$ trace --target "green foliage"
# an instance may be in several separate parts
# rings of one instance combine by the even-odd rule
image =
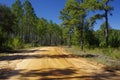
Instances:
[[[46,19],[42,18],[38,18],[34,12],[34,10],[30,2],[30,1],[27,0],[25,1],[23,7],[22,5],[20,1],[21,0],[15,0],[17,1],[13,4],[11,9],[8,7],[1,5],[0,6],[0,12],[1,10],[0,17],[0,49],[6,48],[10,48],[12,49],[16,48],[20,48],[24,46],[25,43],[26,44],[30,44],[31,46],[46,45],[56,45],[61,44],[62,34],[62,28],[57,25],[58,24],[51,22],[53,21],[47,21]],[[24,44],[23,43],[24,41]]]
[[[106,48],[102,49],[102,53],[114,59],[118,59],[119,61],[120,57],[120,54],[118,49],[112,48],[108,47],[110,48]]]
[[[13,41],[12,44],[14,48],[18,48],[18,47],[20,44],[20,42],[18,38],[17,37],[12,40]]]
[[[93,26],[97,19],[101,19],[105,18],[105,27],[104,32],[105,30],[105,36],[104,34],[105,38],[105,45],[107,48],[109,43],[107,42],[109,42],[108,38],[109,40],[109,32],[108,34],[109,31],[108,26],[109,28],[108,21],[108,15],[110,14],[111,15],[110,11],[111,12],[112,9],[113,11],[113,7],[108,4],[112,1],[114,0],[84,0],[84,3],[80,6],[83,7],[85,10],[86,8],[89,12],[94,11],[95,12],[99,10],[99,11],[103,11],[103,13],[97,13],[91,16],[90,18],[91,26]],[[102,44],[103,46],[103,43]]]
[[[15,17],[13,13],[11,12],[10,8],[4,5],[0,5],[0,27],[1,31],[6,32],[8,34],[11,32],[13,32],[13,27],[15,26],[12,26],[16,23],[14,23],[15,21]]]
[[[120,50],[116,48],[109,48],[111,47],[107,48],[103,48],[105,49],[100,48],[90,49],[85,49],[84,52],[82,50],[81,52],[79,48],[81,47],[72,46],[71,48],[65,47],[64,47],[66,51],[72,54],[72,55],[76,55],[84,58],[89,60],[90,61],[100,64],[98,63],[103,64],[105,65],[110,67],[109,68],[119,69],[120,65],[119,63],[120,63],[119,59],[120,61]],[[91,55],[91,57],[88,56]]]
[[[75,45],[79,46],[80,43],[79,38],[80,40],[80,35],[78,30],[75,30],[72,36],[72,44]]]
[[[106,48],[102,50],[103,54],[108,55],[106,56],[111,56],[113,53],[113,49],[111,48]]]
[[[115,47],[116,48],[120,46],[120,40],[119,33],[120,35],[120,30],[110,29],[109,32],[109,46],[111,47]],[[95,35],[99,42],[99,47],[105,47],[105,43],[106,45],[105,40],[104,34],[105,35],[104,31],[100,29],[101,30],[97,30],[95,33]]]
[[[24,0],[26,1],[22,4],[20,0],[15,0],[17,1],[13,4],[11,8],[7,7],[3,5],[0,5],[0,48],[20,48],[25,46],[25,44],[30,47],[34,46],[45,45],[57,45],[62,44],[67,45],[71,43],[72,45],[76,45],[79,46],[80,44],[82,49],[84,43],[84,47],[89,48],[94,48],[98,47],[102,48],[105,47],[106,43],[105,37],[106,33],[106,23],[105,23],[101,25],[99,30],[95,31],[94,31],[92,27],[96,21],[96,19],[99,19],[106,18],[107,15],[105,15],[105,11],[107,10],[108,11],[106,14],[110,14],[109,13],[110,10],[111,12],[112,8],[108,3],[110,2],[107,0],[67,0],[65,7],[61,10],[60,15],[60,19],[64,21],[63,22],[61,25],[59,25],[55,23],[51,20],[49,21],[43,18],[38,18],[35,13],[32,5],[29,0]],[[109,24],[108,23],[109,35],[108,41],[109,43],[109,47],[113,47],[115,48],[120,47],[120,40],[119,33],[120,35],[120,30],[116,30],[111,28]],[[100,13],[88,17],[89,12],[94,11],[94,12],[99,11],[97,10],[104,11],[104,13],[102,14],[98,14]],[[105,50],[102,51],[106,54],[111,54],[112,52]],[[71,30],[71,35],[70,33]]]
[[[111,14],[110,11],[113,10],[113,7],[109,5],[109,2],[113,1],[111,0],[67,0],[66,4],[63,10],[61,10],[60,15],[61,13],[60,17],[63,21],[62,25],[69,28],[63,28],[66,30],[63,30],[64,39],[66,40],[66,43],[71,42],[72,42],[73,45],[77,45],[81,44],[81,46],[82,46],[84,42],[84,46],[86,47],[104,47],[108,46],[113,47],[118,47],[119,45],[119,37],[117,37],[119,33],[117,32],[119,31],[110,31],[108,30],[112,30],[109,24],[108,23],[108,15]],[[105,23],[101,25],[101,28],[99,30],[95,31],[91,28],[93,26],[97,19],[102,19],[105,18]],[[89,12],[95,11],[93,12],[99,11],[97,10],[102,11],[103,11],[102,15],[101,13],[96,13],[88,18],[88,20],[86,16],[90,13]],[[69,34],[68,34],[71,29],[73,30],[72,39],[72,41],[69,41]],[[116,34],[117,34],[116,36],[112,36]]]
[[[23,48],[23,42],[20,41],[19,37],[16,37],[12,39],[7,42],[8,47],[12,49],[13,49]]]
[[[83,0],[78,0],[80,1],[74,0],[67,0],[66,4],[63,10],[61,10],[60,14],[61,12],[60,19],[64,20],[63,21],[63,25],[68,26],[66,27],[70,27],[69,30],[69,31],[73,30],[73,32],[75,32],[74,29],[75,28],[78,30],[80,35],[78,36],[80,37],[79,40],[81,47],[82,50],[83,48],[83,30],[85,26],[86,18],[87,10],[85,10],[82,6],[81,8],[81,4],[85,3],[84,2]],[[70,38],[70,40],[68,39],[69,40],[69,44],[72,42]]]
[[[84,34],[84,39],[85,39],[84,43],[86,47],[90,48],[94,48],[99,46],[99,41],[97,37],[95,35],[95,31],[93,31],[93,29],[86,28]]]
[[[104,36],[104,32],[100,30],[97,30],[95,33],[95,37],[97,38],[99,43],[98,42],[99,47],[105,47],[105,43]]]
[[[111,29],[110,31],[109,42],[109,46],[114,47],[119,47],[120,45],[120,35],[119,37],[120,33],[120,30]]]
[[[16,18],[16,24],[14,30],[15,33],[14,36],[18,36],[22,38],[23,34],[23,20],[22,22],[23,18],[23,15],[24,13],[22,4],[20,0],[16,0],[16,2],[12,4],[12,8],[11,9],[14,14]]]
[[[24,31],[24,37],[25,35],[24,40],[26,43],[32,43],[30,42],[36,41],[36,36],[37,32],[36,34],[37,26],[37,19],[38,19],[34,11],[34,7],[33,9],[32,5],[29,0],[25,0],[25,1],[23,6],[24,12],[23,20],[24,28],[26,28]]]
[[[120,30],[112,29],[113,28],[109,25],[108,29],[109,27],[109,46],[112,47],[119,47],[120,46],[119,43],[120,45],[120,40],[119,33],[120,35]],[[99,44],[99,47],[105,47],[106,44],[105,39],[105,35],[104,37],[105,33],[105,23],[103,23],[100,28],[100,29],[95,32],[95,35],[98,40]]]
[[[14,30],[14,27],[16,19],[14,15],[11,11],[10,8],[4,5],[0,5],[0,48],[3,48],[7,46],[3,44],[7,44],[5,43],[11,39],[8,37],[12,36],[10,35],[13,34]]]

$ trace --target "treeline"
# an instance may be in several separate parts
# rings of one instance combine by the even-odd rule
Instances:
[[[48,45],[57,45],[61,43],[61,39],[62,29],[57,24],[47,20],[43,18],[38,18],[34,11],[34,9],[29,1],[30,0],[24,0],[26,1],[22,4],[20,0],[16,0],[15,4],[14,2],[11,8],[4,5],[0,5],[0,49],[8,49],[21,48],[28,44],[31,46]]]
[[[76,45],[81,46],[82,51],[84,47],[89,48],[102,47],[100,48],[107,47],[120,47],[120,30],[113,29],[109,24],[108,19],[109,21],[108,15],[112,14],[111,13],[111,10],[113,10],[113,6],[112,8],[109,4],[109,2],[111,2],[111,0],[67,0],[65,7],[60,12],[60,19],[63,21],[61,25],[54,23],[50,20],[51,21],[45,20],[47,19],[37,17],[31,3],[27,0],[22,4],[20,0],[16,0],[15,4],[14,2],[11,8],[4,5],[0,5],[0,49],[8,49],[23,48],[27,45],[25,44],[32,46],[37,46],[61,45],[67,45],[71,46],[72,45]],[[100,25],[100,29],[96,31],[93,28],[94,25],[97,19],[103,19],[105,20],[103,24]],[[94,12],[93,15],[89,16],[90,12]],[[100,13],[96,12],[99,11]]]
[[[103,48],[106,47],[120,47],[120,38],[119,33],[120,35],[120,30],[112,29],[109,24],[108,20],[109,20],[108,16],[113,14],[111,12],[113,9],[113,7],[108,4],[114,0],[67,0],[65,7],[59,12],[61,13],[60,18],[63,21],[62,26],[64,26],[64,30],[63,31],[64,35],[64,39],[69,43],[69,46],[74,45],[79,45],[81,46],[81,50],[83,50],[84,47],[88,47],[89,48],[94,47],[92,48],[99,47]],[[98,19],[104,19],[104,22],[101,26],[100,24],[100,29],[96,31],[94,31],[93,27],[96,22],[96,20],[100,20]],[[92,15],[88,15],[91,14],[92,12]],[[70,34],[67,34],[68,33]]]
[[[86,48],[106,48],[105,33],[105,28],[104,30],[105,26],[104,22],[101,26],[100,24],[100,29],[99,29],[95,31],[93,28],[89,27],[84,27],[83,36],[83,47]],[[80,34],[79,30],[75,29],[74,30],[74,31],[71,35],[71,39],[70,41],[70,36],[69,32],[70,30],[69,28],[71,27],[65,27],[63,31],[64,40],[65,44],[67,44],[69,46],[75,45],[76,46],[80,46],[81,43],[80,42],[81,37]],[[120,35],[119,37],[120,33],[120,30],[115,29],[111,28],[109,28],[109,37],[108,41],[109,39],[108,43],[109,43],[108,47],[115,48],[116,48],[120,47]]]

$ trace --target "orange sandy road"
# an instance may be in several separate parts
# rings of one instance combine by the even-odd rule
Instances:
[[[31,53],[27,53],[28,55],[27,57],[20,62],[16,64],[16,68],[9,73],[8,76],[5,77],[9,78],[6,80],[107,80],[109,79],[114,80],[120,79],[120,75],[116,77],[115,72],[114,74],[112,73],[104,72],[102,68],[102,66],[92,63],[82,58],[78,57],[71,56],[66,52],[65,52],[63,48],[59,47],[42,47],[40,48],[35,48],[36,51]]]

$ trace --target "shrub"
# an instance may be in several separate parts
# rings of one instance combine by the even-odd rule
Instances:
[[[13,49],[15,49],[22,48],[24,44],[24,43],[20,41],[19,37],[16,37],[14,38],[7,42],[9,43],[7,43],[8,47],[9,47]]]
[[[103,54],[108,55],[106,56],[111,56],[113,53],[113,49],[111,48],[106,48],[102,50]]]

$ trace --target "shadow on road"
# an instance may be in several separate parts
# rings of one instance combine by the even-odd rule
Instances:
[[[34,50],[0,50],[0,53],[6,53],[7,54],[12,53],[10,54],[14,53],[12,54],[17,53],[32,53],[38,51],[48,51],[46,50],[42,50],[36,49]]]
[[[114,72],[108,72],[104,71],[100,73],[95,73],[91,74],[81,73],[78,71],[81,69],[70,68],[67,68],[63,69],[46,69],[36,70],[32,70],[28,72],[24,73],[22,73],[20,72],[25,70],[9,70],[11,71],[7,72],[7,75],[0,75],[0,79],[10,79],[8,78],[20,75],[22,77],[19,79],[23,79],[22,78],[27,80],[28,78],[33,77],[33,78],[37,77],[41,80],[68,80],[72,79],[85,80],[83,79],[87,80],[85,79],[90,80],[88,79],[93,80],[115,80],[120,79],[120,75],[118,75]]]
[[[5,61],[5,60],[9,61],[14,60],[24,59],[33,58],[38,58],[38,55],[32,55],[26,54],[25,56],[25,53],[29,53],[40,52],[45,52],[49,50],[41,50],[35,49],[37,50],[17,50],[9,51],[8,53],[4,53],[4,54],[8,54],[8,55],[2,56],[0,56],[0,61]],[[11,55],[9,55],[9,54],[10,54]],[[40,58],[40,57],[39,56],[39,58]]]
[[[57,58],[58,59],[58,58],[80,58],[80,57],[95,57],[90,55],[83,56],[83,55],[72,55],[72,54],[58,54],[58,55],[50,55],[50,54],[33,54],[33,55],[23,55],[23,54],[18,54],[19,55],[15,54],[15,55],[0,56],[0,61],[4,61],[4,60],[10,61],[10,60],[19,60],[19,59],[33,59],[33,58],[38,58],[39,59],[39,58],[51,58],[51,59]],[[45,50],[39,50],[39,52],[45,52]],[[34,51],[29,51],[29,52],[35,52],[35,51],[38,51],[38,50],[34,50]],[[28,52],[28,51],[27,52]]]
[[[65,54],[52,55],[48,54],[38,54],[28,55],[18,54],[14,54],[16,55],[12,55],[0,56],[0,61],[3,61],[7,60],[8,61],[13,60],[26,59],[40,58],[58,58],[56,59],[61,58],[78,58],[85,57],[89,58],[94,57],[98,57],[95,55],[91,55],[87,54],[83,55],[79,55]],[[22,51],[18,51],[15,53],[33,53],[37,51],[40,52],[44,52],[48,50],[24,50]]]

